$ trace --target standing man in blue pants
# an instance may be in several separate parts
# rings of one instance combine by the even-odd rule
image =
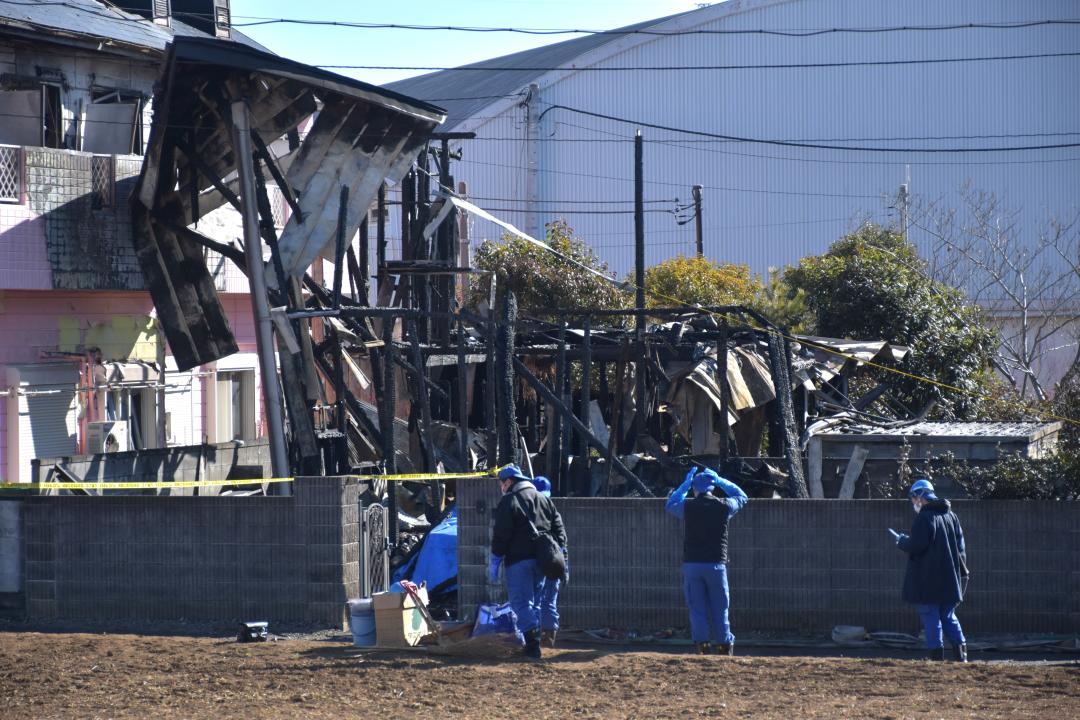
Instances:
[[[503,495],[496,509],[489,565],[489,578],[495,583],[500,565],[505,562],[505,577],[509,601],[517,617],[519,626],[525,637],[525,655],[536,660],[541,657],[541,637],[539,603],[544,579],[544,575],[537,562],[533,527],[537,532],[550,534],[560,547],[566,547],[566,537],[561,517],[550,499],[541,495],[528,477],[514,464],[501,469],[498,475]]]
[[[728,558],[728,521],[747,504],[748,497],[739,486],[719,476],[711,468],[700,471],[695,467],[687,475],[684,481],[667,500],[666,511],[684,521],[683,588],[689,610],[691,636],[700,654],[716,653],[733,656],[735,638],[730,629],[729,614],[729,589],[726,570]],[[692,488],[694,497],[686,499]]]
[[[931,660],[944,660],[943,628],[953,647],[953,660],[967,662],[966,639],[954,611],[964,596],[968,575],[964,535],[958,518],[951,510],[949,500],[938,499],[929,480],[920,478],[910,487],[909,496],[916,516],[909,534],[899,534],[896,546],[909,555],[902,592],[903,600],[916,606],[924,627],[926,646]]]

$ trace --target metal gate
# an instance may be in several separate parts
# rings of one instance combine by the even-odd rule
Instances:
[[[390,556],[388,532],[388,509],[377,502],[361,509],[360,576],[360,585],[361,597],[370,597],[373,593],[386,591],[390,584]]]

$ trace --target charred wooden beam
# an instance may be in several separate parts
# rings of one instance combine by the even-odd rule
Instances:
[[[730,429],[729,420],[730,398],[730,388],[727,377],[728,355],[728,326],[726,320],[721,322],[720,336],[717,343],[716,381],[720,390],[721,397],[720,426],[720,450],[719,454],[721,461],[726,461],[730,453]]]
[[[583,339],[581,349],[582,382],[580,400],[579,417],[586,426],[590,427],[592,353],[591,340],[591,316],[586,316],[583,325]],[[580,452],[588,459],[588,451],[585,443],[580,443]]]
[[[606,452],[607,448],[599,440],[545,384],[540,380],[519,360],[514,357],[513,366],[519,376],[538,392],[573,428],[589,445],[601,452]],[[625,478],[640,492],[647,497],[653,497],[652,493],[644,483],[616,457],[612,456],[610,461],[612,468]]]
[[[458,419],[459,453],[461,457],[463,471],[467,471],[469,467],[468,449],[469,445],[469,421],[468,402],[467,369],[465,360],[466,350],[466,331],[463,321],[459,320],[457,328],[457,357]]]
[[[347,230],[346,226],[349,191],[348,186],[343,184],[340,189],[339,202],[338,222],[336,231],[335,262],[333,281],[333,309],[341,308],[341,294],[343,277]]]
[[[770,368],[776,393],[776,411],[781,443],[788,465],[788,482],[790,495],[796,498],[808,498],[809,494],[804,475],[797,429],[793,409],[790,378],[788,371],[790,360],[783,337],[778,332],[769,332],[768,339]]]
[[[500,321],[495,327],[495,381],[494,388],[496,400],[496,430],[498,437],[498,464],[502,466],[517,461],[517,435],[514,397],[513,368],[518,362],[514,356],[514,337],[517,313],[517,301],[513,292],[507,290],[502,302],[500,312]]]
[[[423,452],[423,470],[428,473],[435,468],[435,453],[431,437],[432,419],[430,403],[430,398],[427,387],[429,381],[420,351],[417,333],[417,323],[414,318],[407,321],[407,330],[410,340],[411,356],[415,369],[413,399],[419,405],[421,416],[421,422],[418,429],[421,447]]]
[[[251,133],[257,153],[271,175],[299,223],[303,223],[304,217],[295,194],[270,151],[257,130],[252,128]]]

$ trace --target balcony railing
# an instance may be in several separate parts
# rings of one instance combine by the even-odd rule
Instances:
[[[7,203],[18,203],[22,201],[24,173],[24,168],[22,148],[18,146],[0,145],[0,202]]]

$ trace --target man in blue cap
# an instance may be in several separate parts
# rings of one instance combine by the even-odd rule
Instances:
[[[540,615],[541,639],[541,645],[547,647],[554,647],[559,626],[559,615],[557,605],[558,595],[563,581],[545,577],[542,582],[538,603]],[[546,498],[551,498],[551,483],[545,476],[535,476],[532,481],[538,492]],[[566,565],[566,582],[569,578],[569,563],[567,549],[564,543],[561,547]]]
[[[683,572],[683,589],[689,609],[691,636],[700,654],[716,653],[733,656],[735,636],[731,633],[729,618],[729,589],[726,570],[728,558],[728,521],[746,504],[748,497],[739,486],[719,476],[713,470],[694,467],[667,501],[665,510],[684,521]],[[694,497],[686,499],[692,488]]]
[[[561,517],[550,499],[541,495],[531,481],[517,465],[508,465],[500,470],[498,475],[503,495],[495,511],[489,568],[489,580],[496,582],[500,565],[505,564],[505,578],[509,602],[518,619],[519,627],[525,637],[525,655],[534,659],[541,658],[541,637],[539,604],[544,576],[537,562],[533,528],[539,533],[548,533],[561,548],[566,546],[566,536]]]
[[[966,562],[965,542],[959,519],[951,510],[949,501],[937,498],[930,480],[918,479],[911,487],[909,495],[916,517],[909,534],[900,534],[896,540],[897,547],[909,555],[903,586],[903,600],[916,606],[924,627],[926,644],[931,660],[944,660],[943,628],[953,647],[953,658],[960,662],[967,662],[966,641],[955,611],[963,596],[969,574]]]

